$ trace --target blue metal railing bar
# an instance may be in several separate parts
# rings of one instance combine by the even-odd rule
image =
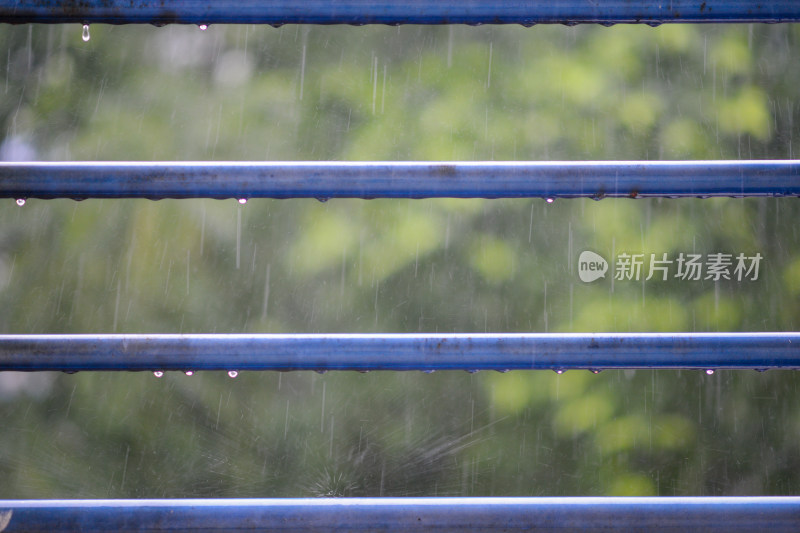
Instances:
[[[510,498],[441,498],[260,499],[112,500],[0,500],[0,524],[7,522],[4,532],[111,531],[253,531],[451,531],[455,532],[536,530],[559,531],[674,531],[733,532],[746,531],[795,532],[800,530],[800,497],[682,497],[664,498],[646,497]]]
[[[800,196],[800,160],[737,161],[458,162],[116,162],[0,163],[0,197],[13,198],[310,198],[422,198],[426,197],[493,198],[539,197],[543,198],[668,197],[753,196]]]
[[[580,23],[644,23],[651,24],[691,22],[800,22],[800,5],[794,0],[674,0],[659,2],[647,0],[542,0],[525,2],[500,0],[389,0],[378,2],[371,0],[263,0],[258,2],[250,0],[170,0],[87,0],[80,2],[61,0],[0,0],[0,22],[19,23],[41,22],[48,23],[146,23],[159,25],[172,23],[199,24],[233,23],[264,24],[308,23],[313,24],[495,24]]]
[[[0,370],[424,370],[465,370],[653,368],[719,369],[726,368],[800,368],[800,333],[677,334],[460,335],[0,335]],[[560,198],[593,197],[800,196],[800,173],[797,161],[746,161],[738,162],[441,163],[0,163],[0,197],[25,198],[310,198],[527,197]],[[603,531],[800,531],[800,497],[736,498],[424,498],[249,500],[0,500],[0,531],[186,531],[275,530],[500,531],[531,529]],[[528,2],[493,0],[407,0],[403,2],[364,0],[267,0],[263,1],[151,0],[0,0],[0,22],[13,23],[286,24],[492,24],[587,23],[800,22],[800,2],[793,0],[752,1],[744,0],[563,0]]]
[[[781,333],[698,333],[498,334],[295,334],[89,335],[0,335],[0,370],[33,371],[65,371],[102,370],[106,371],[175,370],[317,370],[396,371],[553,369],[559,371],[571,369],[669,368],[678,369],[800,369],[800,332]]]

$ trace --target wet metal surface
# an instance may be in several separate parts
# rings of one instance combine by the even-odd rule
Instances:
[[[800,497],[701,497],[649,498],[584,498],[366,498],[310,499],[154,500],[78,500],[0,501],[0,523],[7,520],[5,532],[74,531],[251,531],[255,530],[286,531],[521,531],[675,531],[732,532],[747,531],[794,532],[800,530]]]
[[[0,335],[0,370],[57,370],[68,371],[91,370],[453,370],[589,369],[594,370],[629,368],[740,369],[800,368],[800,332],[782,333],[660,333],[600,334],[317,334],[295,335],[260,334],[124,335]]]
[[[544,1],[472,0],[390,0],[377,2],[373,0],[216,0],[0,0],[0,22],[21,23],[37,22],[56,23],[105,23],[120,24],[133,23],[168,24],[172,23],[199,24],[233,23],[264,24],[306,23],[315,24],[513,24],[562,23],[566,24],[589,23],[643,23],[652,24],[690,22],[790,22],[800,20],[800,4],[795,0],[674,0],[666,1],[642,0],[569,0]]]
[[[553,162],[271,162],[267,163],[153,162],[0,163],[0,197],[13,198],[317,198],[413,198],[436,197],[477,198],[602,198],[742,196],[800,196],[800,160],[759,161],[685,161]]]

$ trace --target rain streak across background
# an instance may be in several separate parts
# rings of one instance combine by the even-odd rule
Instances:
[[[389,27],[230,26],[153,28],[93,25],[85,43],[79,26],[0,26],[0,157],[5,160],[641,160],[794,158],[800,151],[800,25],[709,26]],[[4,333],[156,333],[790,331],[800,326],[800,256],[797,199],[494,200],[223,200],[29,200],[22,207],[7,199],[0,206],[0,330]],[[793,371],[629,371],[589,371],[443,372],[241,373],[233,380],[225,372],[165,373],[0,374],[0,498],[495,495],[680,495],[797,494],[800,489],[800,377]],[[647,280],[649,259],[714,253],[762,255],[758,279],[681,279],[672,268]],[[611,263],[606,277],[586,284],[578,276],[578,255],[588,249]],[[613,279],[619,254],[645,254],[640,279]]]

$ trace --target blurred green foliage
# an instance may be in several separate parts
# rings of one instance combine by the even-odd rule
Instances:
[[[280,27],[91,27],[91,42],[82,43],[79,26],[2,26],[0,40],[7,50],[0,102],[2,156],[60,160],[527,160],[792,158],[797,149],[800,26],[672,26],[671,27]],[[0,206],[0,330],[7,333],[180,332],[299,332],[714,331],[795,330],[800,319],[800,260],[796,199],[723,199],[699,200],[452,200],[253,200],[249,202],[188,200],[30,201],[21,209],[9,201]],[[244,373],[234,380],[220,375],[0,374],[0,498],[202,496],[796,494],[800,485],[798,378],[792,373],[631,371],[584,372],[438,373],[307,374]],[[615,281],[579,282],[576,257],[588,248],[610,259],[620,253],[760,253],[765,257],[758,281]]]

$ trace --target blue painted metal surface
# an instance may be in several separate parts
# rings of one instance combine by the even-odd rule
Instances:
[[[368,198],[477,197],[490,198],[543,197],[556,198],[755,196],[800,196],[800,160],[779,161],[730,161],[536,162],[273,162],[263,163],[155,162],[11,163],[0,163],[0,197],[19,198],[219,198]]]
[[[159,500],[40,500],[28,501],[0,500],[0,523],[7,519],[6,533],[18,532],[97,531],[265,531],[451,531],[455,532],[492,531],[586,531],[731,532],[768,531],[774,533],[800,531],[800,497],[584,498],[379,498],[303,499]]]
[[[110,0],[0,0],[0,22],[22,23],[35,22],[59,23],[64,22],[92,23],[97,22],[117,24],[132,23],[166,24],[172,23],[208,24],[227,23],[274,24],[297,23],[328,24],[517,24],[530,25],[538,23],[645,23],[654,24],[680,22],[787,22],[800,21],[800,4],[795,0],[539,0],[520,1],[500,0],[305,0]]]
[[[800,333],[723,333],[538,334],[337,334],[275,335],[271,334],[117,335],[0,335],[0,370],[36,371],[41,370],[357,370],[449,370],[590,369],[594,370],[628,368],[729,369],[800,368]]]

